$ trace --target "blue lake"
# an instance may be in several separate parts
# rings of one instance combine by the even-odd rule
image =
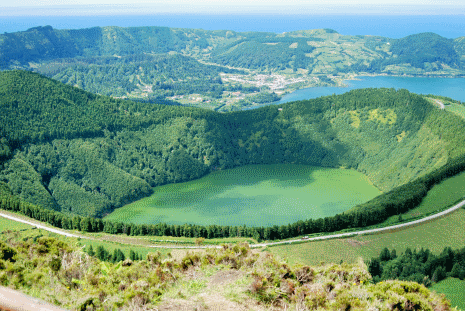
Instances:
[[[273,104],[280,104],[300,100],[305,100],[334,94],[339,95],[354,89],[367,88],[385,88],[406,89],[413,93],[422,94],[430,94],[450,97],[450,98],[461,101],[465,101],[465,78],[430,78],[408,77],[395,77],[379,76],[373,77],[357,77],[358,80],[346,80],[347,87],[315,87],[298,90],[289,94],[284,95],[280,101]]]

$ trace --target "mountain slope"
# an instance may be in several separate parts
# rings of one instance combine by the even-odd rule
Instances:
[[[387,191],[434,171],[464,153],[464,143],[457,133],[465,132],[463,120],[445,111],[439,110],[421,97],[403,90],[371,89],[352,91],[343,95],[285,104],[280,112],[275,105],[249,111],[224,114],[199,109],[124,101],[91,94],[30,72],[13,71],[0,73],[2,84],[0,91],[1,133],[5,151],[3,168],[0,179],[7,183],[14,194],[32,203],[40,202],[46,207],[84,215],[101,216],[114,208],[149,194],[154,186],[198,178],[212,170],[229,168],[248,164],[297,163],[333,167],[344,166],[354,168],[364,173],[380,188]],[[18,167],[24,167],[18,171],[31,172],[25,174],[16,172]]]

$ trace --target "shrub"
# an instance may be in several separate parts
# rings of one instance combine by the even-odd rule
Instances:
[[[161,261],[160,256],[161,258],[161,254],[160,252],[154,253],[150,252],[152,253],[148,253],[146,257],[147,262],[152,263],[150,264],[156,265],[160,264]]]
[[[13,262],[15,261],[14,258],[17,253],[17,251],[2,241],[0,241],[0,259],[4,260],[8,260]]]
[[[295,275],[297,280],[298,281],[302,284],[310,282],[313,280],[314,276],[315,273],[313,269],[308,266],[303,266],[295,271]]]
[[[52,271],[57,272],[60,270],[61,266],[61,259],[59,257],[55,256],[53,256],[49,264]]]

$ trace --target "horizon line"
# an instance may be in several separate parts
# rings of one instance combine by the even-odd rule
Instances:
[[[409,4],[405,5],[373,4],[371,5],[349,4],[337,6],[332,5],[308,5],[304,6],[296,4],[284,5],[272,5],[268,6],[258,5],[233,6],[211,5],[186,5],[182,6],[176,5],[104,4],[90,5],[68,5],[24,6],[19,7],[7,6],[0,6],[1,9],[0,16],[5,17],[36,16],[72,16],[147,15],[175,14],[180,15],[228,15],[232,14],[249,15],[306,15],[310,16],[315,15],[377,15],[394,16],[425,15],[465,15],[465,2],[462,6],[452,5],[417,5]]]

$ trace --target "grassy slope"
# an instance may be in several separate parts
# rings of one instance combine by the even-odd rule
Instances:
[[[451,301],[451,306],[453,307],[457,306],[460,310],[465,310],[465,281],[455,278],[449,278],[437,283],[430,288],[438,293],[445,294],[447,298]]]
[[[450,103],[445,109],[455,114],[464,119],[465,119],[465,107],[462,105],[461,105],[454,103]]]
[[[402,217],[404,221],[415,218],[423,217],[428,214],[441,211],[457,202],[465,197],[465,171],[459,174],[446,180],[432,188],[419,206],[406,212]],[[398,216],[392,216],[383,223],[385,225],[389,225],[398,221]]]
[[[354,262],[359,258],[368,259],[378,255],[383,248],[387,247],[391,249],[394,248],[399,253],[405,251],[406,247],[415,248],[428,248],[435,253],[441,252],[443,248],[449,246],[455,249],[465,246],[465,228],[462,223],[465,223],[465,210],[461,209],[451,214],[419,226],[409,228],[395,232],[372,235],[361,236],[344,239],[338,239],[306,243],[295,245],[278,246],[269,248],[270,252],[288,260],[292,263],[316,264],[322,262],[339,262],[342,260],[345,262]]]
[[[21,230],[26,229],[30,229],[33,227],[32,226],[12,220],[6,218],[0,217],[0,231],[2,232],[10,230],[13,231]]]

